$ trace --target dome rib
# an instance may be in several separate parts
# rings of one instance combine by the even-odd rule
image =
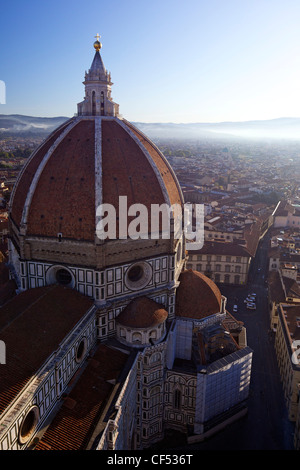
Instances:
[[[94,120],[75,120],[66,130],[64,134],[57,140],[53,148],[49,151],[41,165],[31,186],[31,191],[26,202],[25,209],[29,213],[24,215],[24,221],[27,225],[27,235],[51,236],[56,238],[58,233],[62,233],[63,238],[87,240],[93,241],[95,236],[95,125]]]
[[[129,122],[124,120],[127,127],[143,147],[149,156],[149,158],[156,169],[160,179],[166,189],[168,196],[168,205],[177,204],[182,205],[184,202],[184,198],[181,190],[180,185],[175,174],[173,170],[164,156],[156,146],[143,133]]]
[[[21,224],[23,211],[26,199],[34,176],[39,166],[45,155],[56,141],[65,129],[73,120],[72,119],[65,122],[49,135],[46,139],[31,155],[17,177],[15,185],[12,192],[10,206],[11,206],[10,215],[14,223],[19,227]]]
[[[127,196],[127,208],[135,204],[142,204],[148,210],[148,233],[151,228],[151,209],[155,203],[159,208],[163,204],[168,206],[177,203],[181,212],[183,199],[177,187],[177,179],[158,150],[138,134],[133,127],[116,117],[100,116],[79,116],[69,121],[61,127],[33,154],[15,186],[11,209],[11,219],[22,232],[22,235],[57,238],[60,232],[63,239],[68,239],[95,242],[97,219],[96,215],[97,207],[102,203],[113,205],[118,218],[119,212],[119,201],[121,196]],[[128,217],[128,227],[130,222],[130,217]]]

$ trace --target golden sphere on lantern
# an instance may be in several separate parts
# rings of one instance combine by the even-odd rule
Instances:
[[[100,37],[98,33],[96,36],[95,36],[97,40],[94,43],[94,47],[96,51],[99,51],[101,49],[102,45],[99,40]]]

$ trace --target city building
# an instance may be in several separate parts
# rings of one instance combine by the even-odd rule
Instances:
[[[244,247],[236,243],[218,242],[205,241],[203,249],[190,251],[187,263],[187,267],[204,273],[208,277],[219,283],[241,285],[246,285],[248,278],[248,273],[251,260],[251,256],[248,250]]]
[[[280,303],[278,307],[278,320],[275,339],[275,347],[278,365],[282,383],[285,400],[290,421],[297,421],[298,409],[299,394],[298,390],[300,377],[300,370],[299,359],[297,351],[300,344],[300,305]]]
[[[277,205],[273,213],[274,225],[275,228],[286,227],[290,227],[300,229],[300,212],[298,207],[285,200],[281,200]]]
[[[268,297],[270,313],[270,328],[275,332],[277,327],[278,321],[278,307],[280,303],[284,303],[295,304],[300,303],[300,288],[297,282],[293,279],[284,275],[286,273],[280,270],[276,271],[274,270],[269,272],[267,280],[268,288]]]
[[[100,54],[101,44],[97,37],[93,62],[85,77],[85,98],[78,106],[78,114],[61,125],[35,150],[18,176],[9,204],[9,264],[11,280],[15,282],[16,294],[0,308],[0,338],[6,349],[0,372],[0,449],[20,450],[144,449],[164,439],[167,431],[180,431],[189,442],[203,439],[246,413],[252,365],[252,350],[247,346],[245,328],[226,309],[226,299],[212,280],[197,271],[186,269],[186,249],[184,232],[177,237],[175,229],[178,212],[171,213],[169,238],[163,238],[161,225],[157,237],[150,238],[149,224],[140,237],[132,238],[123,226],[124,196],[129,209],[141,204],[151,213],[152,205],[176,205],[181,211],[184,203],[181,190],[174,172],[158,148],[134,126],[119,115],[119,107],[111,98],[111,77],[105,68]],[[100,208],[115,209],[114,228],[104,238]],[[132,212],[128,211],[129,224],[137,222]]]

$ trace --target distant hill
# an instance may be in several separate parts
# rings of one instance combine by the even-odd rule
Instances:
[[[223,138],[241,137],[248,138],[265,138],[288,139],[300,140],[300,118],[280,118],[271,120],[236,122],[204,123],[153,123],[133,122],[139,129],[151,138],[156,139],[164,138],[179,139]],[[47,135],[69,118],[64,116],[56,117],[36,117],[21,115],[8,115],[0,114],[0,137],[17,135],[23,137],[28,137],[32,136],[43,137]]]
[[[0,114],[0,138],[2,137],[13,136],[17,135],[23,137],[37,136],[38,137],[45,137],[54,130],[60,125],[68,119],[68,117],[36,117],[21,115],[8,115]]]
[[[203,123],[183,123],[179,124],[171,123],[148,123],[136,122],[135,125],[143,132],[147,135],[152,138],[196,139],[207,138],[231,138],[236,137],[260,139],[287,139],[300,140],[300,118],[279,118],[277,119],[269,120],[237,122]]]

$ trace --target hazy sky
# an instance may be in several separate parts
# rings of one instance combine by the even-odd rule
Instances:
[[[300,0],[75,0],[12,0],[2,0],[0,14],[0,79],[6,83],[6,104],[0,104],[0,114],[24,114],[36,116],[73,116],[84,96],[83,75],[90,66],[94,55],[93,43],[95,34],[100,33],[103,47],[101,53],[105,66],[112,74],[112,97],[120,106],[120,113],[129,121],[158,122],[205,122],[238,121],[300,116]]]

